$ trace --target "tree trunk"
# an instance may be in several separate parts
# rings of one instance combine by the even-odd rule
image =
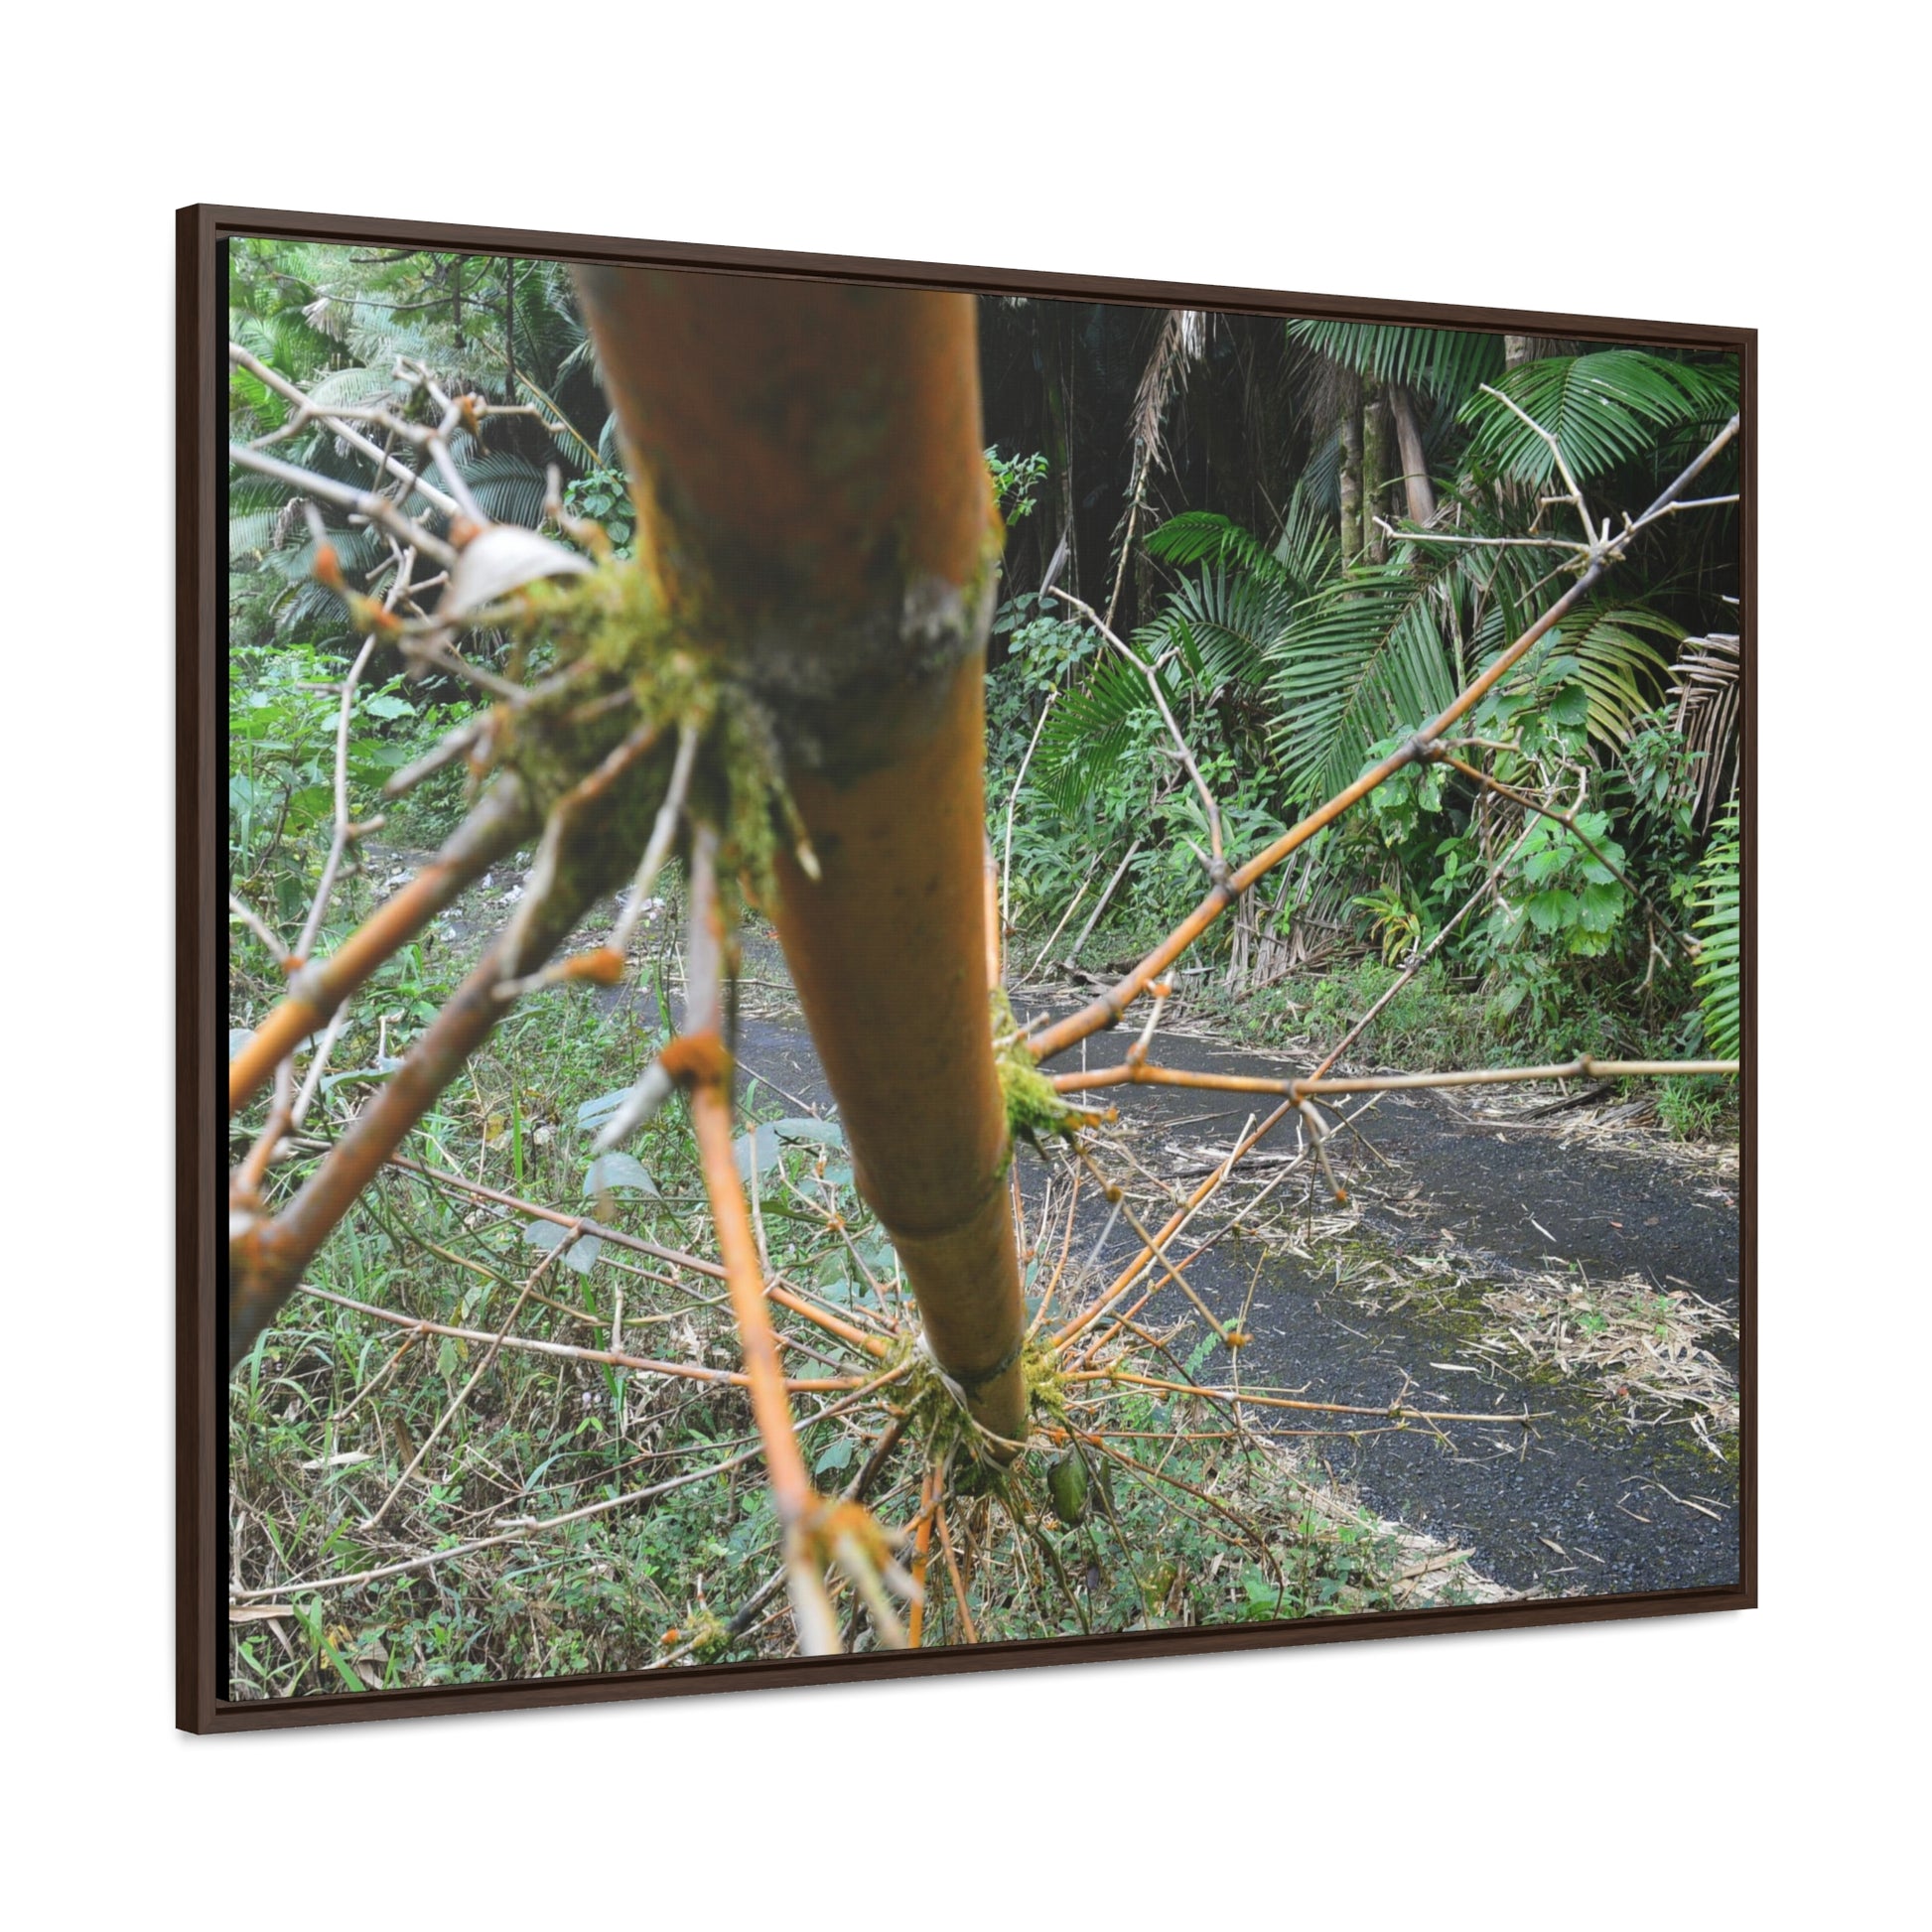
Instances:
[[[1360,379],[1351,373],[1345,377],[1345,399],[1340,429],[1341,457],[1339,478],[1340,545],[1344,563],[1353,563],[1362,549],[1363,519],[1362,492],[1363,449],[1363,415]]]
[[[844,1124],[858,1185],[897,1245],[934,1356],[985,1426],[1007,1439],[1025,1436],[1024,1315],[1015,1238],[1003,1182],[1010,1151],[985,986],[983,655],[999,551],[982,451],[974,305],[968,296],[596,267],[579,273],[639,506],[639,557],[696,639],[715,641],[769,710],[823,876],[812,883],[788,856],[780,861],[779,935]]]
[[[1035,303],[1044,382],[1047,473],[1041,507],[1050,516],[1053,535],[1050,555],[1056,558],[1065,547],[1057,579],[1076,595],[1080,592],[1073,469],[1073,439],[1070,359],[1064,339],[1067,324],[1066,305],[1058,302]]]
[[[1413,394],[1406,388],[1398,385],[1391,388],[1389,397],[1401,462],[1408,516],[1411,522],[1427,525],[1434,519],[1436,504],[1432,485],[1428,476],[1419,418]]]
[[[1362,448],[1362,548],[1369,562],[1380,564],[1387,560],[1387,539],[1376,518],[1384,512],[1383,491],[1388,476],[1389,418],[1381,383],[1365,384]]]

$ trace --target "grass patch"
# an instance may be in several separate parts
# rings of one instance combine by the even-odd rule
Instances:
[[[383,1173],[319,1253],[291,1303],[230,1384],[231,1696],[242,1700],[613,1671],[778,1654],[792,1641],[778,1571],[778,1536],[745,1397],[735,1386],[509,1345],[529,1341],[728,1372],[739,1365],[737,1336],[718,1281],[604,1242],[583,1242],[522,1291],[556,1240],[552,1224],[415,1172]],[[1087,1384],[1075,1428],[1104,1430],[1117,1456],[1096,1449],[1084,1507],[1063,1522],[1050,1475],[1069,1448],[1031,1450],[995,1482],[960,1477],[950,1523],[970,1614],[982,1642],[1102,1629],[1317,1615],[1459,1597],[1461,1558],[1402,1536],[1259,1433],[1230,1434],[1226,1411],[1202,1399]],[[409,1139],[405,1152],[424,1166],[698,1257],[716,1251],[681,1101],[634,1136],[617,1185],[588,1194],[589,1146],[599,1111],[661,1043],[653,1007],[575,986],[521,1004]],[[835,1123],[747,1119],[741,1150],[775,1270],[815,1306],[903,1349],[910,1318],[891,1246],[860,1202]],[[832,1390],[793,1396],[805,1456],[821,1491],[836,1494],[868,1467],[896,1399],[890,1390],[857,1410]],[[323,1095],[315,1140],[340,1132],[407,1029],[381,991],[334,1062],[351,1073]],[[915,1426],[873,1473],[866,1500],[889,1526],[915,1518],[930,1432]],[[881,1367],[785,1310],[773,1309],[792,1376],[832,1380]],[[962,1641],[964,1621],[937,1554],[928,1575],[927,1643]],[[481,912],[465,945],[436,953],[412,990],[426,1005],[441,997],[481,938]],[[316,1155],[305,1152],[273,1170],[278,1194],[300,1185]],[[868,1646],[871,1626],[847,1603],[848,1641]],[[457,1337],[397,1324],[385,1314],[469,1331]]]

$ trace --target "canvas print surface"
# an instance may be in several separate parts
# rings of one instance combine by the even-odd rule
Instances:
[[[245,1703],[881,1650],[1261,1623],[1738,1584],[1741,596],[1737,357],[1683,347],[263,239],[228,242],[226,1698]]]

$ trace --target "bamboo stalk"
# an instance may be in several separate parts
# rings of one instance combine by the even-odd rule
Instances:
[[[818,880],[780,853],[775,923],[842,1121],[858,1186],[897,1248],[934,1356],[996,1436],[1024,1437],[1027,1397],[1018,1357],[1025,1323],[1017,1252],[1003,1191],[1009,1142],[987,1012],[983,658],[997,564],[997,526],[983,455],[973,300],[962,295],[593,267],[579,272],[586,308],[621,430],[639,512],[639,556],[670,612],[703,629],[773,716],[797,809],[819,860]]]

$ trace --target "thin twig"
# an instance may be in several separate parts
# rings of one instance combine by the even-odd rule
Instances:
[[[1068,592],[1055,588],[1050,594],[1082,614],[1125,660],[1144,677],[1176,748],[1178,757],[1203,804],[1208,824],[1212,854],[1210,874],[1217,882],[1225,876],[1226,867],[1219,808],[1172,712],[1157,672],[1111,629],[1108,623],[1090,606]]]

